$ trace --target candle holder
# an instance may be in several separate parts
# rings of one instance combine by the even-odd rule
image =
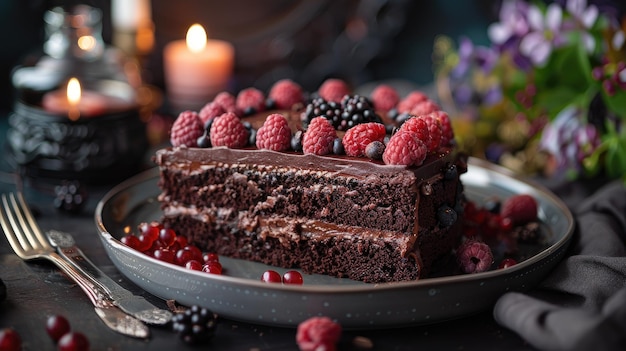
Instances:
[[[140,170],[148,144],[145,123],[152,111],[147,108],[139,93],[143,89],[138,66],[128,59],[119,51],[104,44],[101,34],[101,10],[80,4],[69,13],[58,7],[48,11],[45,16],[47,39],[43,47],[44,53],[35,60],[28,60],[14,70],[12,78],[16,93],[13,113],[9,116],[9,129],[7,133],[7,142],[13,163],[26,176],[80,180],[92,183],[106,183],[120,180]],[[68,81],[74,77],[79,83],[78,101],[70,101]]]

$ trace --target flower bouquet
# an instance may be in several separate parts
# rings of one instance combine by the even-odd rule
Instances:
[[[611,178],[626,177],[626,127],[621,126],[626,117],[626,53],[625,36],[626,20],[620,23],[617,13],[611,9],[588,5],[586,0],[571,0],[549,3],[531,3],[519,0],[505,0],[500,10],[499,21],[490,25],[488,31],[491,46],[478,46],[462,37],[456,50],[450,38],[440,37],[436,40],[434,49],[437,93],[442,104],[452,116],[459,144],[468,153],[486,158],[520,173],[562,177],[571,179],[602,174]]]

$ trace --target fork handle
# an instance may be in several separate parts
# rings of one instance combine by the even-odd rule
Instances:
[[[94,306],[96,313],[108,327],[122,334],[138,338],[147,338],[149,335],[149,328],[139,320],[121,310],[116,306],[112,304],[103,291],[88,280],[79,270],[56,253],[57,252],[53,252],[45,256],[78,284],[84,292],[88,295]]]

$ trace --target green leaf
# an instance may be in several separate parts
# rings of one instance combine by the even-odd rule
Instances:
[[[609,140],[606,156],[605,165],[607,172],[608,176],[613,178],[622,177],[626,172],[626,138],[622,137]]]
[[[608,96],[604,90],[602,90],[602,94],[607,107],[610,110],[616,114],[623,119],[626,119],[626,91],[622,90],[617,91],[613,96]]]

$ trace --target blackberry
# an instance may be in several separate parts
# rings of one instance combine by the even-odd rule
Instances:
[[[197,305],[193,305],[188,309],[181,313],[176,314],[172,319],[172,328],[185,343],[190,344],[199,344],[209,341],[214,336],[217,325],[217,318],[209,309],[201,307]]]
[[[373,105],[367,97],[358,95],[347,95],[342,99],[341,104],[343,111],[341,115],[341,120],[336,129],[341,130],[346,130],[358,124],[372,122],[376,122],[380,123],[382,122],[380,118],[375,112]]]
[[[341,105],[335,102],[331,101],[327,101],[320,97],[318,97],[311,100],[311,102],[307,105],[303,114],[303,123],[307,125],[310,123],[313,118],[317,117],[322,116],[326,118],[333,123],[333,127],[337,128],[341,121],[342,110]]]
[[[80,212],[84,206],[87,200],[87,192],[78,181],[74,181],[64,180],[62,184],[55,187],[55,192],[54,207],[60,210],[75,214]]]

